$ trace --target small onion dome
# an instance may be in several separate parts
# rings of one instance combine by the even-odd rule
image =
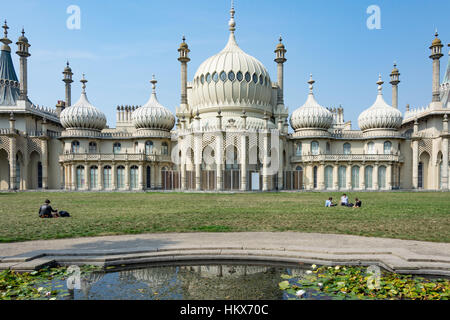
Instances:
[[[398,71],[396,63],[394,63],[394,67],[391,73],[391,75],[399,75],[399,69]]]
[[[442,42],[441,41],[438,37],[438,33],[436,29],[435,38],[432,42],[432,46],[442,46]]]
[[[308,82],[310,91],[307,99],[304,105],[299,108],[295,110],[291,116],[290,121],[292,128],[296,131],[303,129],[329,129],[333,122],[333,116],[331,112],[322,106],[318,104],[314,97],[313,90],[313,85],[315,82],[312,78],[312,74]]]
[[[67,60],[67,64],[64,70],[64,72],[72,72],[72,70],[69,65],[69,63]]]
[[[23,42],[28,43],[28,40],[25,36],[25,32],[23,28],[22,30],[22,34],[18,39],[19,42]]]
[[[282,40],[283,40],[281,36],[280,36],[278,45],[276,46],[276,50],[281,50],[285,49],[285,47],[283,43],[282,44]]]
[[[186,39],[184,35],[182,39],[183,41],[180,45],[180,49],[188,49],[188,45],[185,41]]]
[[[378,87],[378,95],[376,100],[374,104],[368,109],[361,113],[358,119],[359,126],[361,130],[380,129],[397,129],[401,127],[402,121],[402,113],[398,109],[394,108],[386,103],[383,98],[382,91],[382,84],[385,83],[381,80],[381,76],[379,76]]]
[[[86,81],[83,74],[83,77],[81,81],[82,85],[82,91],[80,99],[73,105],[63,110],[60,115],[60,121],[64,128],[69,129],[86,129],[100,131],[105,128],[106,124],[106,118],[103,112],[102,112],[95,107],[88,101],[87,96],[85,91],[87,79]]]
[[[175,123],[175,118],[173,114],[167,109],[158,102],[156,94],[156,85],[157,81],[154,78],[150,81],[153,87],[153,91],[151,96],[148,102],[143,106],[135,110],[132,114],[132,120],[134,125],[136,129],[152,129],[170,131],[173,127]]]

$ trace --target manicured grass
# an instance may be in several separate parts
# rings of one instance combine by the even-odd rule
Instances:
[[[29,193],[0,193],[0,242],[9,242],[30,240],[125,234],[131,234],[161,232],[232,232],[255,231],[290,231],[331,233],[445,242],[450,242],[450,194],[429,192],[419,193],[397,192],[371,193],[348,193],[350,199],[353,203],[355,196],[363,200],[363,208],[355,209],[342,207],[324,208],[324,200],[331,195],[337,201],[342,193],[258,193],[236,194],[174,193],[57,193],[31,192]],[[72,218],[46,219],[38,219],[38,208],[46,198],[51,199],[53,207],[70,212]]]

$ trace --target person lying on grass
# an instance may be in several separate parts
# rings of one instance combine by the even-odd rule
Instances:
[[[57,210],[52,208],[50,204],[50,200],[46,199],[44,204],[40,207],[39,212],[39,217],[42,218],[57,218],[60,216]]]

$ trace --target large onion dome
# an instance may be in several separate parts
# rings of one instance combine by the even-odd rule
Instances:
[[[382,91],[382,84],[385,83],[381,80],[381,76],[379,76],[378,85],[378,94],[375,103],[369,108],[360,114],[358,118],[358,122],[360,129],[364,131],[374,129],[397,129],[401,127],[402,121],[402,113],[397,109],[387,104],[383,98]]]
[[[198,110],[202,113],[212,111],[217,111],[219,106],[223,111],[230,110],[240,110],[244,107],[248,109],[253,108],[262,114],[266,111],[271,113],[272,87],[270,77],[268,72],[262,63],[255,58],[244,52],[237,44],[234,33],[236,25],[234,18],[235,11],[232,7],[229,25],[230,34],[228,42],[224,49],[217,54],[209,58],[202,63],[196,72],[194,77],[191,100],[190,104],[194,110]]]
[[[106,119],[105,114],[92,105],[88,100],[85,90],[87,81],[85,79],[83,73],[83,77],[80,81],[82,84],[82,91],[80,99],[73,105],[63,110],[60,115],[60,121],[64,128],[69,129],[86,129],[100,131],[105,128],[106,124]]]
[[[324,107],[318,104],[318,103],[315,99],[313,92],[313,85],[315,82],[312,78],[312,74],[308,82],[309,86],[309,94],[307,99],[304,105],[299,108],[295,110],[291,116],[290,121],[292,128],[296,131],[304,129],[317,129],[326,130],[330,128],[333,122],[333,116],[331,112]]]
[[[132,114],[132,120],[134,125],[136,129],[150,129],[163,130],[170,131],[173,127],[175,123],[175,118],[173,114],[167,109],[158,102],[156,94],[156,85],[157,81],[153,78],[150,82],[152,83],[152,93],[150,98],[148,102],[143,106],[135,110]]]

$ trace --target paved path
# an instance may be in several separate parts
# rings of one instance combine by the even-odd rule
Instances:
[[[450,275],[450,243],[439,243],[345,235],[287,232],[272,233],[268,232],[250,232],[248,233],[175,233],[131,235],[34,241],[6,244],[0,244],[0,269],[10,268],[20,271],[33,270],[49,264],[67,265],[72,264],[91,264],[107,266],[114,265],[130,265],[142,263],[166,263],[211,262],[215,260],[229,261],[234,260],[282,263],[313,263],[325,265],[368,265],[375,264],[392,271],[403,273]]]

